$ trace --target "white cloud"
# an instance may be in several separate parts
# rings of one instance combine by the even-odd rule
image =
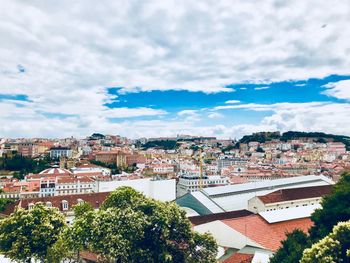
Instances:
[[[201,118],[198,110],[183,110],[179,112],[176,114],[182,118],[179,118],[186,122],[196,122],[201,120]]]
[[[228,100],[224,102],[226,103],[224,104],[236,104],[241,102],[238,100]]]
[[[323,94],[334,97],[339,99],[343,99],[350,100],[350,80],[344,80],[336,82],[330,83],[329,83],[323,86],[328,89],[327,90],[323,92]]]
[[[122,107],[124,108],[117,108],[109,109],[104,111],[105,115],[110,118],[128,118],[132,117],[149,116],[155,116],[162,115],[166,114],[166,111],[162,110],[155,109],[142,107],[136,108],[128,108]]]
[[[212,112],[208,114],[208,118],[213,119],[215,119],[224,117],[224,115],[220,113],[216,112]]]
[[[184,0],[148,1],[106,1],[101,4],[91,0],[77,1],[62,0],[58,2],[37,1],[2,0],[0,13],[0,94],[27,94],[30,102],[21,103],[20,107],[13,103],[0,102],[0,121],[0,136],[16,136],[43,135],[47,136],[84,135],[96,130],[130,134],[146,133],[144,126],[132,121],[130,128],[111,122],[107,118],[142,116],[162,116],[166,113],[160,109],[144,108],[119,108],[110,110],[104,105],[116,98],[106,92],[105,87],[122,87],[122,92],[132,92],[174,89],[210,93],[234,91],[226,86],[233,83],[267,83],[274,81],[326,76],[332,74],[350,74],[349,46],[350,32],[347,0],[323,1],[315,5],[314,1],[284,1],[268,0],[263,2],[230,0],[193,2]],[[240,108],[266,111],[272,107],[265,105],[256,106],[225,105],[217,109],[231,109]],[[330,96],[348,99],[347,88],[332,87],[327,91]],[[163,122],[176,131],[185,129],[191,124]],[[204,127],[203,131],[221,131],[222,126],[213,128]],[[150,128],[147,133],[159,134],[156,129]],[[56,117],[60,113],[65,119]]]
[[[261,87],[255,87],[254,90],[263,90],[268,89],[271,87],[265,86]]]

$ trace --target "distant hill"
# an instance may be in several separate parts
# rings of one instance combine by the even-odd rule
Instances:
[[[146,149],[151,148],[155,148],[167,150],[172,150],[177,148],[178,146],[177,141],[175,140],[155,140],[153,141],[149,141],[142,145],[142,148]]]
[[[276,139],[278,139],[282,141],[286,141],[296,139],[305,138],[309,138],[313,139],[313,141],[317,142],[321,142],[325,143],[331,141],[345,143],[347,150],[350,150],[350,136],[338,135],[328,134],[321,132],[305,132],[293,131],[289,131],[282,134],[279,132],[262,132],[254,133],[251,135],[246,135],[238,142],[243,143],[247,143],[255,141],[262,143]]]
[[[248,143],[254,141],[258,142],[263,143],[267,141],[270,141],[274,139],[280,139],[281,137],[281,136],[280,132],[257,132],[259,133],[254,133],[251,135],[246,135],[238,141],[241,143]]]

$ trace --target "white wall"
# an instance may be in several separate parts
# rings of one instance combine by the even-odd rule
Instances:
[[[241,249],[247,245],[255,247],[263,248],[262,246],[251,240],[222,222],[219,220],[200,225],[194,227],[195,230],[201,233],[205,233],[207,232],[211,233],[217,242],[219,246],[238,249]]]
[[[163,180],[151,180],[151,178],[147,178],[143,179],[127,180],[114,181],[98,182],[98,192],[110,192],[121,186],[130,186],[136,190],[141,192],[147,196],[162,201],[170,201],[175,200],[176,196],[176,183],[175,179]]]

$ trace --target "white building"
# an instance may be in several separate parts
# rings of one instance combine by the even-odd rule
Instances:
[[[175,179],[162,179],[158,180],[149,178],[144,178],[140,179],[123,180],[103,181],[97,181],[96,187],[98,192],[110,192],[121,186],[128,186],[133,188],[136,190],[141,192],[147,196],[161,201],[171,201],[175,200],[176,196],[176,183]]]
[[[182,207],[186,207],[195,211],[200,215],[248,209],[248,200],[259,195],[263,195],[282,189],[306,187],[328,185],[333,185],[334,183],[332,180],[324,176],[319,176],[312,175],[308,176],[303,176],[280,179],[231,185],[208,188],[204,188],[200,191],[188,193],[176,200],[176,203]]]
[[[64,157],[71,158],[73,154],[73,150],[67,147],[54,147],[50,149],[50,157],[55,159],[57,158]]]
[[[246,158],[223,158],[218,160],[218,168],[220,172],[221,170],[221,169],[229,167],[235,165],[243,165],[245,164],[250,160]]]
[[[162,164],[157,164],[153,166],[153,173],[158,174],[165,174],[174,173],[174,166],[169,164],[161,163]]]
[[[271,211],[301,207],[313,206],[321,203],[322,197],[326,195],[331,193],[332,185],[325,185],[323,186],[318,186],[297,188],[287,189],[281,189],[268,194],[254,197],[248,200],[248,210],[253,212],[258,213],[266,211]]]
[[[205,175],[201,178],[199,173],[184,173],[179,176],[179,180],[177,186],[177,197],[183,196],[184,195],[189,192],[193,192],[198,191],[203,188],[209,187],[213,187],[222,186],[230,184],[230,180],[226,177],[220,176],[209,176]]]
[[[96,165],[89,163],[83,163],[71,169],[72,171],[75,175],[84,174],[102,174],[103,176],[107,176],[111,175],[111,169],[104,167]]]
[[[63,195],[80,194],[91,193],[96,191],[96,183],[94,179],[87,177],[78,178],[70,177],[64,177],[62,178],[58,178],[56,183],[55,190],[55,196]]]

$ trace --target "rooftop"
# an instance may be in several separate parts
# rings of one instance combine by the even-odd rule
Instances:
[[[259,196],[257,197],[265,204],[274,203],[288,201],[301,199],[305,199],[317,197],[321,197],[325,195],[327,195],[331,193],[332,185],[321,185],[323,186],[301,187],[303,188],[281,189],[265,195]]]
[[[286,221],[275,223],[269,223],[259,215],[251,215],[249,216],[224,220],[222,221],[231,228],[239,232],[251,240],[259,244],[265,248],[272,251],[276,251],[281,245],[281,241],[285,239],[287,233],[291,232],[296,229],[300,229],[306,233],[313,223],[310,218],[304,218]]]

